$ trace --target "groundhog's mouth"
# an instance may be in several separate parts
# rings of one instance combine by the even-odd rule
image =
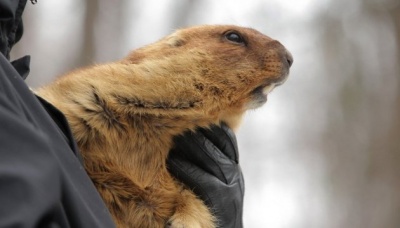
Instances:
[[[272,79],[267,79],[260,85],[250,92],[250,99],[247,105],[246,106],[247,109],[254,109],[258,108],[266,103],[268,95],[277,87],[283,84],[287,80],[289,73],[290,62],[289,64],[282,74]]]
[[[247,105],[247,109],[253,109],[257,108],[261,106],[267,102],[268,94],[274,90],[274,88],[282,84],[282,82],[273,82],[271,83],[270,83],[259,86],[251,92],[251,97],[250,101]]]

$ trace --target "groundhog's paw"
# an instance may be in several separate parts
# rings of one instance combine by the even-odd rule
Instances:
[[[167,223],[166,228],[213,228],[215,227],[212,221],[195,221],[197,220],[190,216],[185,216],[181,214],[180,215],[176,214],[172,217],[171,217],[170,221]]]
[[[215,222],[216,220],[202,200],[196,197],[191,191],[185,189],[180,192],[180,197],[178,197],[178,204],[176,208],[175,212],[170,218],[167,226],[165,227],[172,228],[215,228]]]

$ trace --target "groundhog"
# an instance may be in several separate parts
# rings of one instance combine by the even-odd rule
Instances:
[[[244,111],[262,106],[266,102],[268,93],[286,80],[293,60],[289,52],[277,41],[253,29],[227,25],[204,25],[180,30],[154,43],[131,52],[127,57],[115,62],[87,67],[62,76],[53,83],[36,91],[38,95],[52,104],[64,113],[69,123],[83,158],[85,168],[110,211],[118,227],[156,228],[161,227],[209,228],[216,227],[218,222],[203,202],[168,173],[166,165],[166,158],[172,146],[173,137],[187,131],[224,122],[236,130]]]

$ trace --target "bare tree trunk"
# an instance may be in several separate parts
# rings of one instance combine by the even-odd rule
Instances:
[[[193,12],[196,8],[199,2],[200,1],[192,0],[188,0],[184,1],[179,1],[175,3],[173,7],[171,7],[171,10],[175,13],[171,14],[171,23],[172,27],[177,28],[187,27],[189,25],[188,23],[188,19]]]
[[[326,129],[326,134],[322,139],[321,151],[325,153],[328,182],[325,187],[328,194],[329,210],[334,222],[326,227],[358,227],[366,228],[383,227],[394,228],[400,226],[400,220],[397,214],[400,208],[400,159],[400,79],[398,74],[400,70],[399,65],[394,63],[400,63],[399,52],[400,37],[399,30],[400,17],[399,7],[393,9],[387,4],[380,2],[378,6],[359,0],[358,14],[346,14],[346,8],[342,12],[334,11],[322,16],[320,21],[322,30],[326,28],[323,38],[322,52],[325,57],[326,79],[331,87],[338,91],[337,96],[328,101],[327,114],[332,124]],[[341,1],[331,1],[332,9],[336,9],[346,4]],[[396,33],[397,42],[394,50],[390,48],[388,41],[392,39]],[[397,29],[394,33],[387,28]],[[351,24],[350,20],[360,22]]]
[[[73,66],[77,67],[81,67],[92,63],[95,56],[95,41],[94,43],[95,37],[94,30],[97,20],[99,13],[99,0],[86,0],[85,3],[85,14],[83,23],[84,23],[82,34],[82,41],[81,45],[80,52],[76,54],[76,57],[72,63]]]

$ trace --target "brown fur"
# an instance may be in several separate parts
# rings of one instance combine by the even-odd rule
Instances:
[[[61,110],[68,120],[83,157],[86,170],[109,208],[118,227],[128,227],[153,228],[169,226],[190,228],[199,227],[208,228],[215,227],[217,222],[202,201],[169,174],[166,167],[166,158],[171,147],[173,137],[189,130],[194,130],[198,127],[205,127],[225,121],[232,127],[237,127],[240,118],[247,109],[258,107],[266,101],[266,96],[261,93],[262,88],[272,83],[281,84],[288,74],[290,55],[280,43],[252,29],[233,26],[202,26],[180,30],[157,42],[134,51],[121,61],[81,69],[61,77],[49,86],[39,89],[37,93]],[[238,44],[227,39],[225,34],[230,31],[236,31],[244,37],[246,44]]]

